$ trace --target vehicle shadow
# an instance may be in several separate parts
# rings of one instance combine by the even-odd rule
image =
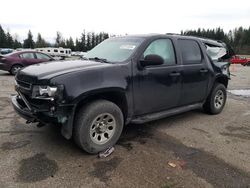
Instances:
[[[122,133],[120,138],[117,143],[118,146],[121,146],[129,151],[129,150],[133,149],[131,142],[142,144],[146,144],[150,139],[154,139],[154,134],[156,130],[157,130],[159,126],[166,128],[173,126],[172,121],[177,122],[178,127],[178,121],[185,121],[203,112],[200,110],[195,111],[187,112],[182,114],[147,123],[141,124],[129,124],[125,126]],[[40,144],[44,145],[41,147],[48,147],[48,150],[55,151],[58,153],[71,153],[71,155],[82,156],[91,156],[88,153],[80,149],[75,143],[73,137],[69,140],[65,139],[61,134],[60,127],[55,125],[48,125],[40,129],[42,133],[39,138],[35,138],[35,145],[37,142],[37,148]],[[42,139],[39,141],[36,139]]]

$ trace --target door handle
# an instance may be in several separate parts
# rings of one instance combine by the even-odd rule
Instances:
[[[209,71],[206,69],[200,69],[200,72],[203,73],[207,73]]]
[[[178,72],[173,72],[169,74],[172,78],[173,77],[180,76],[180,73]]]

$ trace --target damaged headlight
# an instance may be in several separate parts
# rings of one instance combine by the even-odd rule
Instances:
[[[64,89],[63,85],[53,86],[48,86],[44,85],[42,86],[36,85],[34,86],[33,87],[32,94],[32,98],[44,99],[61,98],[62,98],[63,92],[63,87]]]

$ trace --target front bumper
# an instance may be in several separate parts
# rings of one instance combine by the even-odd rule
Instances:
[[[21,98],[17,95],[13,95],[12,97],[11,95],[11,99],[12,105],[15,111],[23,118],[27,120],[32,122],[36,120],[36,118],[34,114],[26,107]]]
[[[65,138],[70,139],[72,135],[74,117],[75,109],[75,105],[59,105],[57,106],[57,110],[53,112],[49,110],[43,109],[34,109],[25,98],[23,100],[21,95],[14,95],[10,97],[12,102],[13,107],[17,114],[18,114],[23,118],[30,122],[40,122],[46,124],[54,123],[58,124],[58,123],[62,125],[61,133]]]

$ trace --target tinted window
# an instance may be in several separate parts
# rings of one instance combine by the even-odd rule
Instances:
[[[58,52],[58,50],[56,49],[54,49],[54,52]]]
[[[26,59],[35,59],[34,54],[35,53],[23,53],[19,55],[21,56],[19,57]]]
[[[64,53],[64,51],[60,51],[60,53]]]
[[[171,65],[176,64],[175,54],[174,50],[173,45],[170,39],[160,39],[153,41],[147,48],[143,54],[144,58],[145,56],[151,54],[155,54],[161,56],[164,60],[164,64]]]
[[[199,46],[197,42],[192,40],[179,40],[178,42],[181,49],[183,64],[197,64],[201,63],[202,55],[201,57],[201,52]]]
[[[37,59],[41,59],[50,60],[50,57],[44,54],[38,53],[36,53],[36,55]]]

